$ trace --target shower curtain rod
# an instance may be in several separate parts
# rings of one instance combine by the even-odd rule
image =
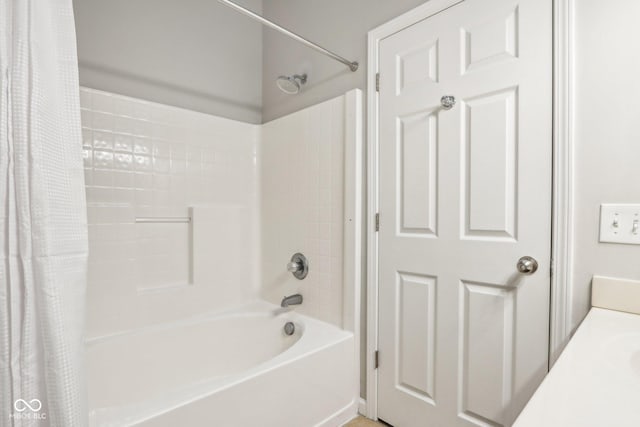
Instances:
[[[353,73],[357,70],[359,65],[358,62],[348,60],[314,43],[293,32],[288,30],[277,24],[229,0],[217,0],[221,3],[257,21],[290,37],[323,54],[348,66]]]

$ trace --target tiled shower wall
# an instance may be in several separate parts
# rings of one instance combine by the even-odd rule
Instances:
[[[283,296],[298,293],[303,294],[304,302],[296,310],[339,326],[343,326],[343,247],[345,144],[345,96],[341,96],[286,116],[263,125],[262,140],[260,145],[261,159],[260,189],[261,199],[262,248],[261,267],[261,296],[278,305]],[[307,278],[301,281],[293,277],[285,268],[294,252],[302,252],[309,259],[310,269]]]
[[[295,310],[341,326],[343,319],[343,263],[345,95],[260,126],[248,124],[90,89],[81,88],[81,99],[90,246],[88,297],[88,337],[96,337],[192,316],[203,312],[222,309],[260,298],[279,304],[282,296],[301,292],[305,302]],[[300,282],[285,270],[292,253],[302,251],[309,259],[311,266],[308,278]],[[193,217],[192,223],[136,223],[136,218],[184,218]]]
[[[257,126],[90,89],[81,88],[81,97],[84,157],[88,209],[90,253],[88,296],[88,336],[99,336],[149,324],[171,320],[228,305],[237,304],[257,296],[257,281],[254,268],[247,268],[247,264],[255,265],[258,252],[257,144],[261,128]],[[166,223],[148,224],[136,223],[135,218],[188,218],[191,206],[198,221],[191,223]],[[199,258],[193,255],[194,241],[199,249]]]

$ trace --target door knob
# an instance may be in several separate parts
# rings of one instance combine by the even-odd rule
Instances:
[[[442,107],[446,110],[449,110],[455,106],[456,102],[456,100],[454,96],[447,96],[447,95],[441,97],[441,103]]]
[[[536,272],[538,268],[538,262],[533,258],[529,256],[524,256],[518,260],[517,267],[518,272],[526,275],[530,275]]]

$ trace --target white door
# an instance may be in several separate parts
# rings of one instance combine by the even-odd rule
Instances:
[[[466,0],[382,40],[379,49],[380,84],[379,103],[379,355],[378,416],[395,427],[504,426],[510,426],[547,371],[550,285],[552,128],[552,0]],[[535,257],[539,266],[533,275],[520,274],[515,266],[523,256]],[[440,105],[442,96],[455,96],[455,105],[449,110]]]

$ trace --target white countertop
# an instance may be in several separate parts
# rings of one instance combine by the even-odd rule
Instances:
[[[593,307],[547,376],[516,421],[513,427],[640,427],[640,315]]]

